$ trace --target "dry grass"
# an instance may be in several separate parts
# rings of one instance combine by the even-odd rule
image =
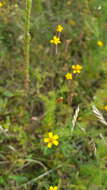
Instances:
[[[93,105],[92,108],[92,110],[95,115],[100,122],[107,126],[107,123],[103,116],[103,114],[97,109],[95,105]]]

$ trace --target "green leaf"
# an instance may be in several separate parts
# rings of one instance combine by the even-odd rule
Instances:
[[[4,185],[6,183],[4,177],[1,176],[0,179],[0,185]]]
[[[23,183],[27,181],[28,180],[27,177],[23,176],[18,176],[20,175],[15,176],[13,175],[8,178],[15,180],[17,183],[21,184],[19,183]]]

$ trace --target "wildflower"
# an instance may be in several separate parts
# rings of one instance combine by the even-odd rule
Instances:
[[[67,73],[65,76],[67,80],[72,79],[72,74],[71,73]]]
[[[73,73],[80,73],[82,69],[82,66],[80,65],[72,65]]]
[[[4,6],[4,3],[2,2],[0,2],[0,8]]]
[[[106,104],[103,108],[106,112],[107,110],[107,106]]]
[[[56,29],[57,32],[62,32],[63,28],[63,26],[59,25],[58,25]]]
[[[56,36],[53,36],[53,39],[49,41],[51,42],[49,43],[52,43],[56,45],[60,43],[61,43],[60,38]]]
[[[57,135],[53,135],[52,131],[51,133],[50,131],[48,134],[49,137],[48,138],[44,138],[44,142],[47,143],[49,144],[47,144],[48,148],[51,148],[53,144],[54,145],[57,146],[59,143],[57,139],[60,137]]]
[[[105,44],[101,41],[98,41],[97,44],[99,47],[103,47],[104,45]]]
[[[58,190],[58,187],[56,186],[52,187],[54,186],[50,186],[50,189],[48,190]]]

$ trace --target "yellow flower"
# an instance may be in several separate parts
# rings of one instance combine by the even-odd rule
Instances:
[[[97,41],[97,45],[100,47],[103,47],[104,45],[103,41]]]
[[[58,146],[59,143],[57,139],[60,137],[57,135],[53,135],[52,131],[51,133],[50,131],[48,134],[49,137],[48,138],[44,138],[44,142],[47,143],[49,143],[47,145],[49,149],[50,147],[51,149],[52,145]]]
[[[59,25],[58,25],[56,29],[57,32],[62,32],[63,28],[63,26]]]
[[[71,73],[67,73],[65,76],[67,80],[72,79],[72,74]]]
[[[54,35],[52,40],[50,40],[50,43],[52,43],[56,45],[62,42],[60,41],[59,37],[55,36]]]
[[[54,186],[50,186],[49,190],[58,190],[58,187],[56,186],[52,187]]]
[[[4,3],[2,2],[0,2],[0,8],[4,6]]]
[[[106,104],[103,108],[106,112],[107,110],[107,106]]]
[[[82,66],[80,65],[72,65],[73,73],[80,73],[82,69]]]

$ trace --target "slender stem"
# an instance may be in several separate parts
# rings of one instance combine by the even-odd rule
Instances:
[[[58,46],[56,44],[55,50],[56,56],[58,52]]]
[[[30,20],[31,14],[32,0],[26,0],[26,4],[25,15],[25,27],[24,42],[24,60],[25,58],[24,62],[25,60],[24,67],[25,65],[24,69],[25,77],[24,85],[26,90],[28,91],[29,87],[30,78],[29,74],[30,58],[30,39],[31,41],[30,34]]]

